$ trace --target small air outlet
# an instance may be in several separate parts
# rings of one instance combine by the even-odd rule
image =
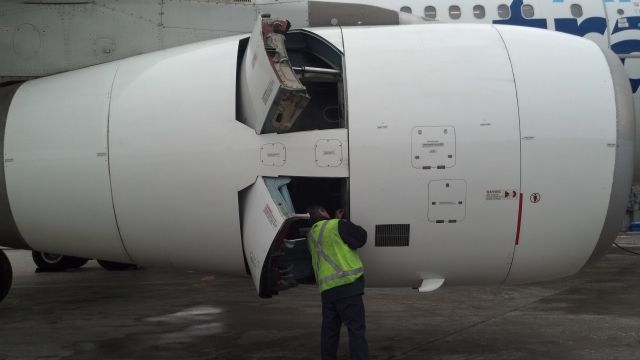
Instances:
[[[386,224],[384,225],[376,225],[375,232],[375,247],[402,247],[409,246],[410,224]]]

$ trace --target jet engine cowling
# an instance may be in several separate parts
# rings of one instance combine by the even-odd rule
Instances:
[[[622,219],[633,168],[633,112],[629,86],[620,65],[587,39],[535,29],[482,25],[418,25],[282,31],[286,26],[257,24],[253,34],[198,43],[26,82],[12,94],[6,117],[3,153],[6,201],[17,232],[29,247],[41,251],[147,265],[165,265],[231,274],[251,274],[260,295],[269,296],[298,282],[313,282],[306,246],[306,207],[319,202],[331,210],[345,208],[352,220],[366,228],[370,240],[360,252],[365,262],[368,286],[413,286],[422,281],[485,284],[536,281],[571,275],[609,246]]]

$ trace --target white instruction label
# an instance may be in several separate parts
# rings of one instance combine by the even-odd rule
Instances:
[[[487,190],[486,193],[486,200],[508,200],[517,199],[518,197],[518,191],[514,190],[505,190],[499,189],[501,190]]]
[[[267,219],[272,226],[276,229],[278,228],[277,220],[276,219],[269,205],[267,204],[266,204],[263,210],[264,213]]]

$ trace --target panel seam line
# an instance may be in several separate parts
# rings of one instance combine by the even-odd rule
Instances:
[[[120,64],[117,64],[116,69],[114,73],[112,83],[109,92],[108,100],[107,123],[107,135],[106,133],[107,141],[107,166],[109,181],[109,186],[111,198],[111,201],[116,229],[123,249],[126,255],[132,263],[135,263],[126,247],[121,231],[115,206],[114,194],[112,185],[111,166],[110,126],[111,114],[111,110],[113,91],[115,84],[116,78],[119,72]]]
[[[520,196],[516,229],[516,238],[513,246],[513,250],[508,270],[502,283],[505,283],[509,277],[513,266],[517,247],[520,242],[520,238],[522,215],[522,203],[523,199],[522,182],[522,129],[520,103],[518,93],[517,81],[510,52],[505,40],[498,28],[496,26],[492,26],[500,38],[504,46],[508,58],[513,80],[516,102],[518,121],[518,133],[519,155],[520,160],[519,163],[519,190]]]

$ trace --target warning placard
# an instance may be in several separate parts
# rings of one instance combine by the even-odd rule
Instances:
[[[540,193],[532,193],[530,197],[530,201],[533,203],[537,203],[540,202],[541,198],[541,197]]]
[[[272,226],[276,229],[278,228],[278,224],[276,219],[268,203],[266,205],[263,210],[264,213],[267,219]]]
[[[503,198],[503,194],[502,190],[487,190],[486,195],[486,200],[502,200]]]
[[[495,189],[497,190],[487,190],[486,193],[486,200],[508,200],[517,199],[518,197],[518,191],[510,189],[511,190],[505,190],[501,189],[499,190]]]

